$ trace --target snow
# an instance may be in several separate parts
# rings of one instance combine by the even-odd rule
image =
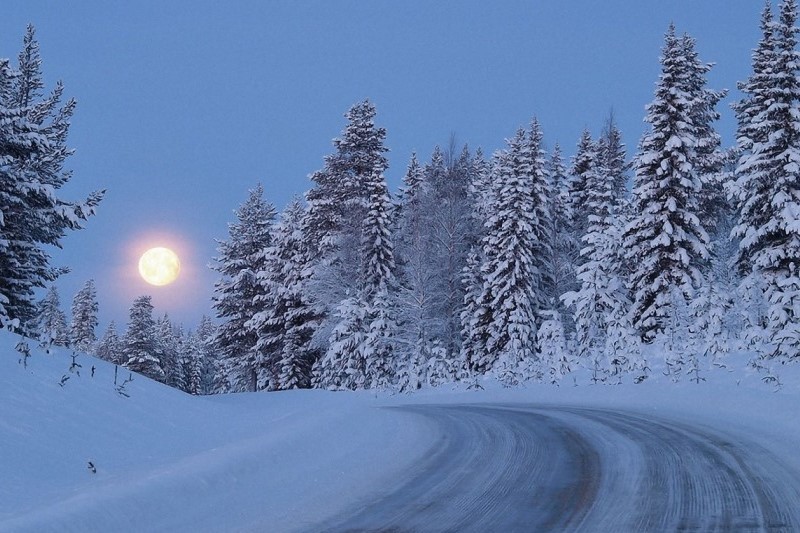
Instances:
[[[14,348],[19,339],[0,331],[0,479],[0,531],[217,531],[256,530],[287,531],[321,520],[338,509],[340,501],[351,501],[375,492],[377,482],[415,461],[430,443],[433,433],[406,414],[373,409],[379,404],[374,395],[312,391],[193,397],[137,375],[126,387],[128,399],[114,392],[114,365],[80,354],[80,376],[69,373],[70,353],[56,350],[49,356],[34,348],[24,369]],[[58,383],[64,374],[71,375],[62,388]],[[88,461],[96,466],[97,474],[89,472]],[[92,364],[96,367],[94,378],[90,377]]]
[[[780,367],[781,390],[764,384],[759,374],[737,370],[745,367],[745,354],[727,357],[728,368],[702,374],[708,381],[698,384],[659,378],[659,368],[642,385],[590,385],[588,374],[577,373],[578,387],[570,374],[560,385],[530,384],[511,390],[483,377],[484,391],[466,391],[465,386],[447,385],[413,394],[358,392],[297,391],[193,397],[137,375],[126,387],[128,398],[114,392],[114,365],[79,354],[80,376],[69,372],[71,351],[55,350],[49,355],[31,343],[31,354],[24,368],[14,347],[21,339],[0,331],[0,507],[0,531],[295,531],[325,522],[346,507],[391,487],[391,481],[425,455],[439,435],[427,418],[387,407],[409,404],[515,403],[620,408],[706,425],[755,441],[778,455],[786,465],[800,472],[800,458],[795,449],[800,437],[800,365]],[[96,474],[88,470],[89,460],[96,466]],[[650,362],[658,359],[655,354],[646,354]],[[119,383],[129,374],[120,372]]]

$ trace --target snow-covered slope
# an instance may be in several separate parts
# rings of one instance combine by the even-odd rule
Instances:
[[[25,368],[13,346],[21,339],[0,331],[0,531],[291,531],[314,527],[352,505],[386,489],[435,444],[441,435],[428,419],[406,411],[379,407],[406,404],[438,404],[513,403],[620,408],[710,426],[758,442],[799,472],[800,458],[795,449],[800,439],[800,401],[798,367],[782,368],[783,389],[777,392],[762,383],[758,375],[722,370],[707,374],[708,381],[700,384],[651,379],[640,385],[590,385],[584,377],[580,386],[531,385],[511,390],[485,380],[483,392],[450,386],[409,395],[307,391],[192,397],[139,376],[125,386],[127,397],[115,391],[113,366],[85,355],[78,356],[80,376],[70,372],[71,352],[59,349],[48,355],[34,347]],[[732,361],[729,368],[743,368],[743,361]],[[118,384],[129,375],[119,372]]]
[[[48,356],[35,348],[24,369],[14,348],[19,339],[2,331],[0,344],[0,531],[217,531],[258,530],[287,531],[337,511],[339,502],[371,494],[384,477],[414,461],[432,438],[410,415],[375,409],[375,395],[308,391],[279,394],[248,394],[195,398],[139,376],[126,385],[127,398],[114,391],[114,365],[80,354],[80,376],[69,372],[71,351],[55,350]],[[89,471],[88,462],[96,466],[96,474]],[[63,386],[58,385],[64,375],[70,376]],[[120,372],[119,383],[129,374]]]

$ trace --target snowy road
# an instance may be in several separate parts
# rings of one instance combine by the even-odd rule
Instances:
[[[800,474],[780,462],[766,450],[741,437],[734,438],[710,428],[621,411],[505,405],[403,406],[434,423],[441,431],[439,440],[422,462],[375,500],[361,503],[326,525],[327,531],[503,531],[800,531]]]

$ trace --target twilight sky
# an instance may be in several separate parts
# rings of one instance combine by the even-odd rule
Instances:
[[[724,115],[718,127],[729,145],[735,123],[728,104],[739,97],[734,86],[749,74],[750,51],[758,41],[761,0],[578,0],[476,1],[472,0],[246,1],[83,0],[79,2],[4,0],[0,22],[0,57],[17,57],[27,22],[36,25],[49,90],[59,78],[79,104],[69,136],[76,153],[67,163],[75,174],[62,195],[77,200],[93,189],[108,188],[107,197],[86,229],[71,234],[53,254],[55,264],[71,266],[72,272],[57,282],[65,309],[87,278],[96,279],[102,327],[113,318],[123,329],[133,297],[151,293],[156,310],[192,328],[202,314],[211,314],[210,299],[217,274],[206,267],[215,255],[215,239],[224,239],[235,208],[247,197],[247,190],[262,181],[268,199],[280,210],[293,195],[301,195],[310,185],[307,175],[318,169],[345,123],[342,115],[354,103],[368,97],[377,105],[377,124],[386,128],[390,167],[386,176],[395,191],[412,150],[427,160],[435,144],[446,145],[450,136],[490,154],[535,114],[543,125],[547,145],[560,143],[569,158],[584,126],[597,133],[612,107],[631,153],[645,128],[642,120],[659,72],[658,55],[669,22],[696,38],[701,59],[718,64],[709,76],[711,88],[732,90],[719,109]],[[180,254],[184,270],[178,283],[162,288],[146,285],[136,274],[137,256],[149,246],[171,246]]]

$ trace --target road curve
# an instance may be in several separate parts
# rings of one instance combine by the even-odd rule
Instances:
[[[412,406],[399,408],[426,417],[440,433],[437,442],[422,461],[371,501],[365,501],[315,529],[333,532],[537,532],[541,531],[636,532],[663,531],[800,531],[800,475],[760,446],[729,437],[712,429],[629,412],[568,407],[543,407],[519,405],[459,405],[451,406]]]

